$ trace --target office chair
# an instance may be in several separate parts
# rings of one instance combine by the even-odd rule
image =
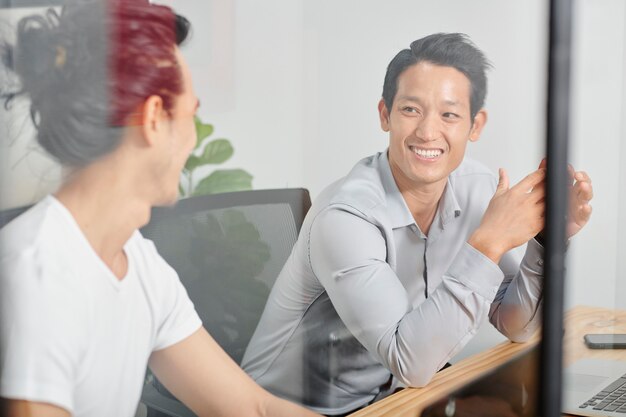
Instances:
[[[303,220],[311,204],[309,193],[304,188],[248,191],[193,197],[179,201],[175,207],[153,208],[151,220],[141,231],[144,236],[153,240],[161,256],[176,270],[207,330],[217,342],[237,363],[241,363],[244,352],[257,325],[274,282],[287,259],[297,239]],[[152,375],[148,374],[141,401],[146,405],[149,417],[191,417],[196,415],[172,396]]]

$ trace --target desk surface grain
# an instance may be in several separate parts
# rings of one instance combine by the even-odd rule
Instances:
[[[463,385],[497,366],[501,365],[514,356],[530,348],[539,342],[539,334],[536,334],[529,342],[523,343],[504,342],[492,348],[467,358],[436,374],[430,383],[425,388],[409,388],[401,391],[352,414],[351,417],[380,417],[385,416],[414,417],[427,406]],[[565,366],[583,357],[626,361],[626,350],[607,350],[589,349],[584,345],[583,336],[587,333],[626,333],[626,311],[582,306],[577,306],[568,311],[565,315],[564,358]]]

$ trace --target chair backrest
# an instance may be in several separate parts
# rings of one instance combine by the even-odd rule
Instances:
[[[274,282],[296,242],[302,223],[311,203],[308,191],[304,189],[277,189],[248,191],[193,197],[179,201],[176,206],[153,209],[151,220],[142,230],[142,234],[153,241],[162,257],[177,271],[206,328],[216,341],[238,364],[257,325]]]

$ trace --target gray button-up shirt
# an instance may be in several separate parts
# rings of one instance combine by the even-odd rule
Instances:
[[[345,413],[385,395],[397,385],[422,386],[474,336],[487,316],[498,330],[515,342],[525,340],[540,324],[539,307],[542,289],[541,247],[534,239],[525,246],[505,253],[498,266],[466,242],[479,224],[497,185],[497,178],[482,165],[466,158],[450,176],[428,236],[420,231],[393,179],[386,151],[361,160],[347,176],[331,185],[318,197],[305,220],[298,240],[272,290],[262,317],[243,358],[242,366],[259,384],[275,394],[325,414]]]

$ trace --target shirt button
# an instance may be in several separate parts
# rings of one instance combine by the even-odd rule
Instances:
[[[543,259],[539,259],[537,262],[537,265],[541,267],[545,266],[544,265],[544,263]]]

